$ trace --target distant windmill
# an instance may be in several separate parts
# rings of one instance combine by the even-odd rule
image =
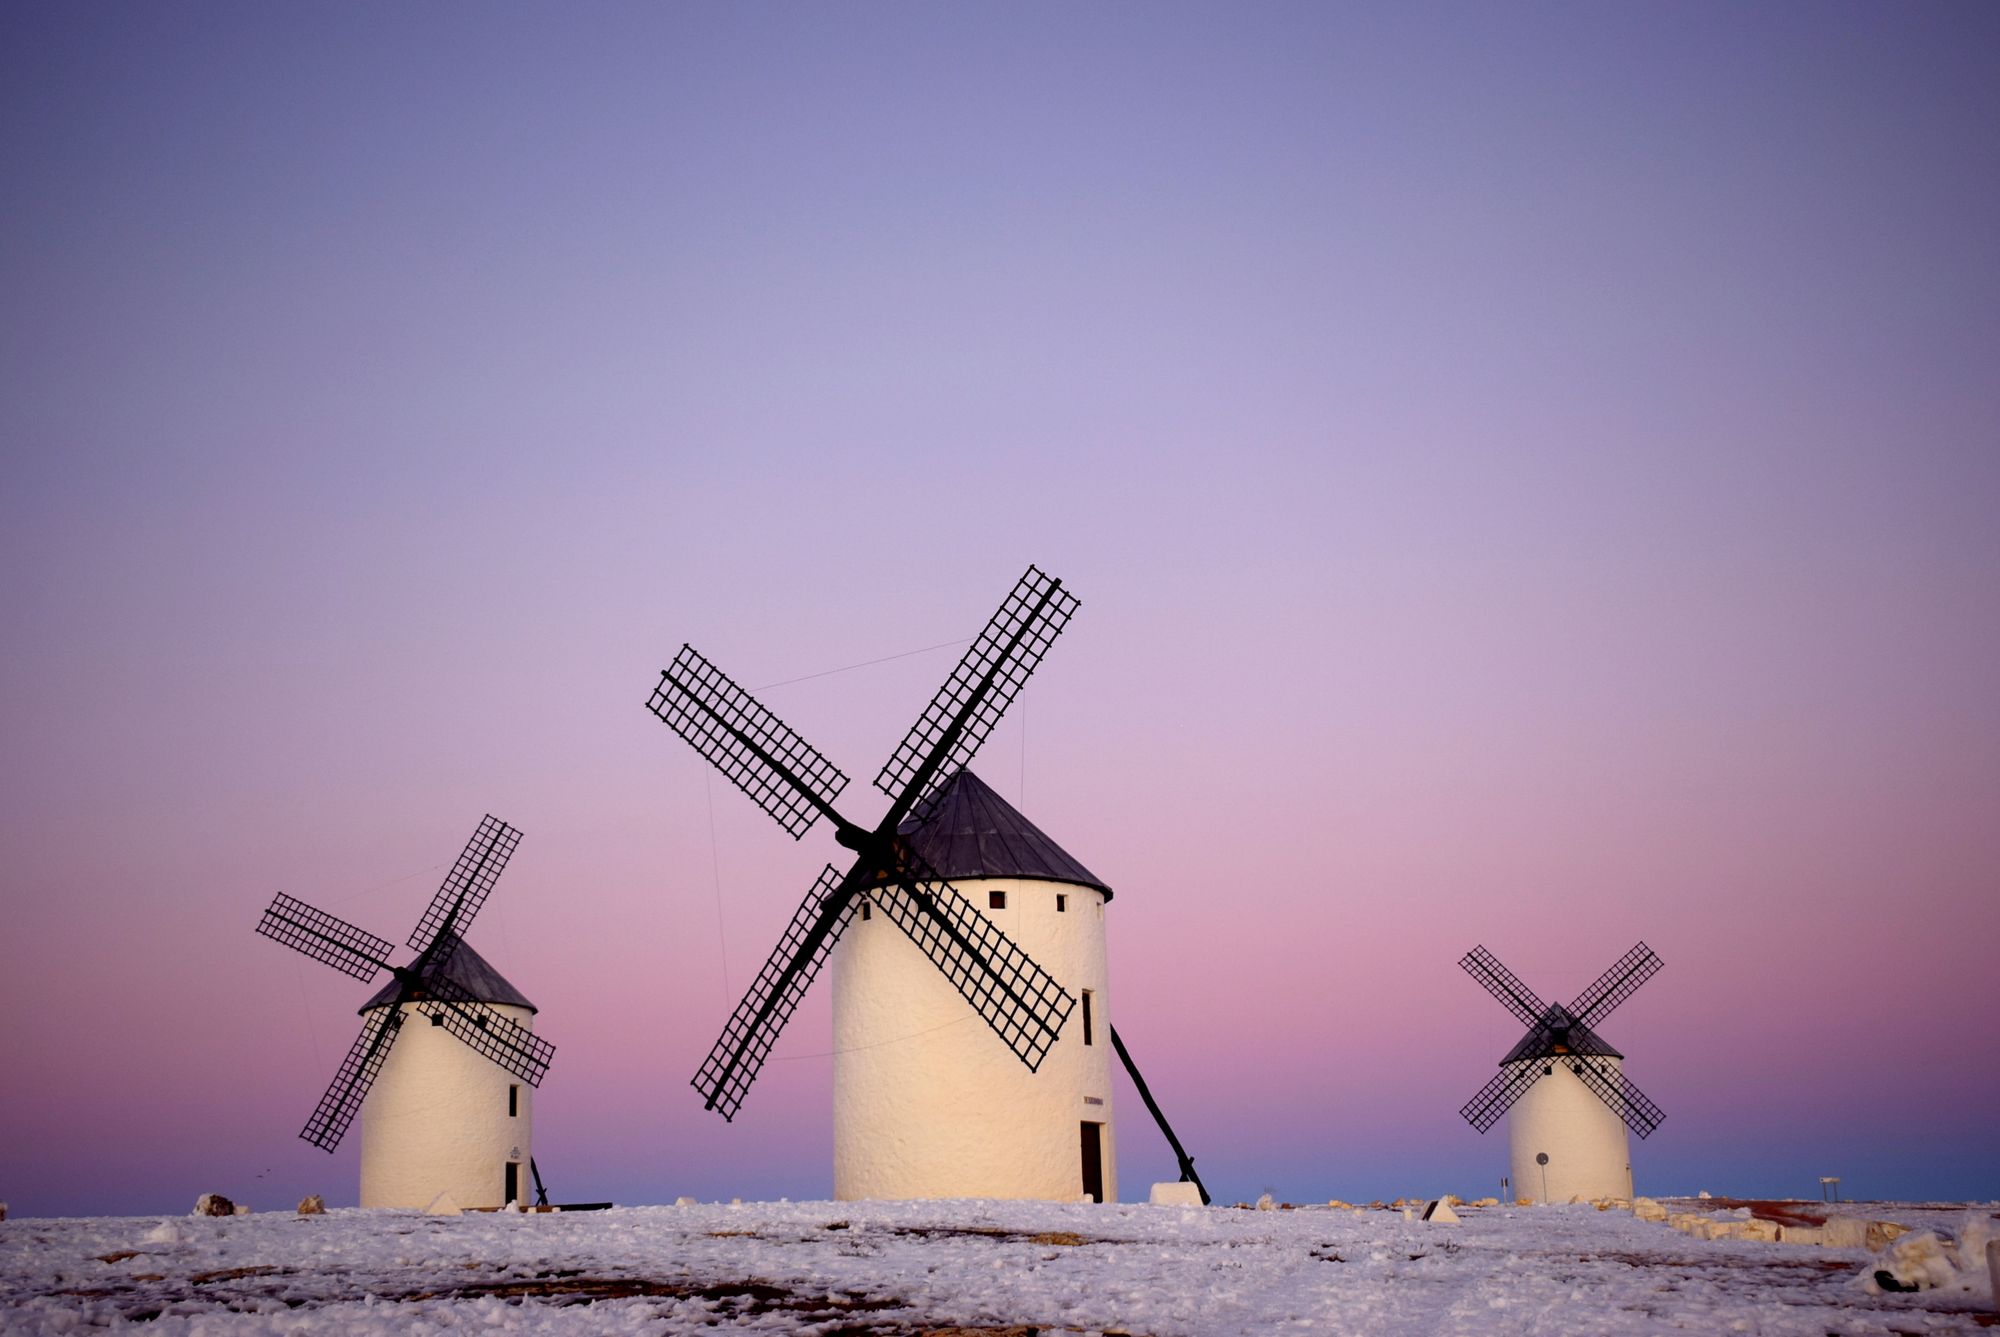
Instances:
[[[404,968],[388,964],[392,943],[281,893],[256,925],[259,933],[366,983],[386,969],[393,979],[362,1007],[363,1028],[300,1136],[322,1150],[333,1151],[364,1104],[361,1206],[425,1206],[442,1190],[462,1207],[495,1206],[525,1198],[524,1166],[531,1170],[529,1093],[516,1083],[537,1086],[548,1069],[555,1047],[529,1030],[535,1007],[461,939],[519,842],[520,831],[488,814],[481,822],[407,941],[417,956]],[[414,1015],[429,1019],[401,1049],[391,1050]]]
[[[797,839],[823,815],[856,858],[845,872],[831,864],[821,873],[692,1082],[709,1107],[732,1119],[778,1035],[849,924],[879,910],[922,956],[872,936],[867,951],[855,948],[836,982],[836,1193],[841,1196],[1115,1197],[1115,1170],[1110,1163],[1108,1064],[1089,1039],[1033,1084],[1020,1074],[1040,1072],[1071,1015],[1082,1004],[1087,1034],[1110,1026],[1102,1008],[1104,887],[1009,808],[1008,830],[1047,842],[1028,863],[999,867],[999,875],[1044,883],[1035,941],[1055,951],[1083,991],[1072,994],[1001,929],[1009,914],[1004,887],[986,888],[976,906],[925,856],[973,805],[985,813],[997,798],[964,769],[1079,604],[1059,581],[1030,566],[874,781],[892,802],[873,830],[851,823],[832,808],[848,777],[688,645],[663,674],[647,705]],[[953,1034],[948,1049],[929,1044],[919,1073],[907,1063],[885,1067],[852,1057],[906,1041],[949,996],[940,979],[981,1017],[1021,1066],[995,1062],[974,1038]],[[900,1162],[883,1138],[915,1151]]]
[[[1481,945],[1458,963],[1530,1030],[1501,1061],[1500,1070],[1460,1111],[1483,1134],[1505,1113],[1509,1120],[1511,1183],[1516,1195],[1546,1202],[1565,1202],[1573,1198],[1629,1197],[1633,1193],[1627,1126],[1643,1139],[1665,1118],[1662,1110],[1622,1074],[1623,1055],[1603,1041],[1592,1029],[1663,966],[1658,956],[1641,941],[1566,1007],[1546,1004]]]

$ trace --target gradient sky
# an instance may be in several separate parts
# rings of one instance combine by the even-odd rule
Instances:
[[[1668,965],[1602,1028],[1669,1118],[1634,1154],[1640,1189],[1810,1195],[1833,1173],[1853,1196],[2000,1197],[2000,598],[2000,9],[1984,5],[49,5],[0,8],[0,742],[0,1194],[18,1214],[182,1211],[211,1188],[264,1208],[356,1198],[358,1136],[330,1160],[295,1137],[353,1033],[365,989],[252,933],[280,889],[400,942],[482,812],[526,832],[471,941],[535,1001],[558,1058],[538,1098],[536,1155],[557,1199],[823,1196],[831,1191],[827,989],[815,990],[733,1126],[702,1110],[686,1081],[834,843],[822,828],[795,845],[641,707],[683,639],[753,687],[971,636],[1030,561],[1064,577],[1084,604],[976,769],[1110,884],[1111,1012],[1218,1196],[1317,1199],[1496,1190],[1507,1146],[1456,1115],[1519,1032],[1454,961],[1483,942],[1546,996],[1567,998],[1642,938]],[[948,648],[771,689],[765,699],[852,775],[854,816],[882,811],[868,780],[951,665]],[[1174,1164],[1121,1079],[1119,1174],[1130,1198]]]

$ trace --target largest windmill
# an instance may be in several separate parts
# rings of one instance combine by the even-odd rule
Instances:
[[[1078,607],[1061,581],[1030,567],[874,779],[891,803],[872,828],[850,821],[832,807],[849,777],[689,646],[664,671],[647,705],[797,839],[823,817],[855,857],[846,869],[829,864],[819,876],[694,1078],[705,1105],[731,1120],[807,988],[830,958],[835,959],[835,1193],[842,1198],[969,1196],[1115,1199],[1116,1187],[1110,1116],[1102,907],[1109,890],[1011,809],[999,821],[1044,843],[1001,868],[966,866],[980,881],[970,899],[934,864],[961,812],[993,813],[994,796],[965,768]],[[1065,1025],[1082,1008],[1085,1021],[1071,1039]],[[1059,983],[1037,959],[1054,962],[1066,977]],[[835,952],[844,932],[857,922],[865,926]]]

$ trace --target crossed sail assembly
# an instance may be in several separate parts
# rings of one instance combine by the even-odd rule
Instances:
[[[1664,1120],[1664,1112],[1622,1072],[1623,1056],[1592,1029],[1663,967],[1660,958],[1641,941],[1566,1006],[1546,1004],[1482,945],[1461,958],[1460,965],[1529,1030],[1501,1061],[1500,1070],[1463,1107],[1459,1113],[1482,1134],[1508,1115],[1511,1189],[1518,1196],[1546,1202],[1633,1196],[1627,1127],[1644,1139]]]
[[[340,1144],[358,1112],[364,1116],[361,1206],[425,1206],[443,1191],[465,1208],[526,1200],[532,1163],[530,1089],[541,1084],[555,1047],[530,1029],[534,1006],[461,939],[494,887],[522,837],[517,829],[488,814],[482,819],[406,942],[416,957],[406,966],[391,965],[392,943],[285,894],[278,894],[257,924],[258,933],[365,983],[388,971],[389,983],[363,1005],[361,1030],[299,1136],[329,1154]]]
[[[855,1042],[835,1051],[836,1197],[1004,1196],[1113,1199],[1116,1189],[1105,1037],[1130,1073],[1203,1201],[1208,1197],[1110,1023],[1105,1005],[1102,907],[1110,891],[971,775],[969,763],[1072,617],[1079,602],[1060,580],[1030,566],[874,778],[890,806],[871,828],[851,821],[833,807],[849,780],[845,773],[689,645],[662,674],[646,705],[796,839],[824,818],[854,859],[822,870],[691,1081],[707,1106],[731,1120],[814,978],[834,959],[836,1032]],[[1043,843],[1054,854],[1018,865],[966,867],[969,896],[923,850],[943,849],[961,822],[990,822]],[[965,1006],[1002,1042],[1006,1056],[948,1028]],[[871,924],[843,945],[842,936],[878,914],[907,941],[894,946]],[[1027,936],[1072,976],[1061,982],[1015,936]]]

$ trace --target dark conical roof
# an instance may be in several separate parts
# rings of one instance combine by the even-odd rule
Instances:
[[[942,785],[926,821],[906,820],[898,834],[947,880],[953,882],[983,878],[1028,878],[1070,883],[1098,889],[1110,900],[1112,890],[970,771],[962,768]]]
[[[1570,1039],[1568,1052],[1583,1052],[1599,1056],[1623,1059],[1623,1055],[1587,1027],[1575,1022],[1567,1010],[1559,1005],[1550,1005],[1543,1015],[1544,1024],[1549,1030],[1561,1032],[1566,1029]],[[1501,1061],[1501,1067],[1519,1061],[1551,1057],[1559,1052],[1547,1030],[1530,1030]]]
[[[519,1007],[535,1013],[538,1009],[468,944],[461,941],[446,960],[442,969],[445,978],[456,984],[475,1002]],[[361,1006],[360,1013],[394,1003],[400,988],[400,982],[393,978]],[[436,977],[438,969],[435,961],[423,971],[423,979]]]

